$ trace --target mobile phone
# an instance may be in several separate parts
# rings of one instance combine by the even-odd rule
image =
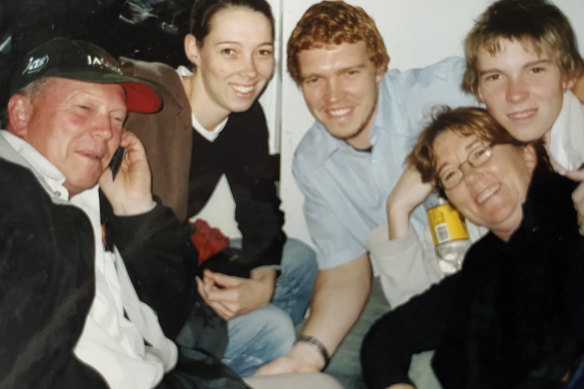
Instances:
[[[118,147],[118,148],[114,154],[108,166],[112,171],[112,179],[116,179],[115,178],[118,172],[122,162],[125,154],[125,148],[123,147]]]

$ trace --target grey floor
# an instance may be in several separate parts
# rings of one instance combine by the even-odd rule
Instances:
[[[349,389],[366,389],[362,376],[359,356],[362,340],[370,327],[376,320],[384,314],[390,311],[390,307],[383,294],[379,280],[376,276],[372,283],[371,293],[368,301],[360,317],[352,329],[343,341],[331,359],[331,361],[325,372],[339,381],[344,388]],[[430,366],[430,362],[433,352],[426,352],[414,356],[412,360],[412,365],[410,371],[410,376],[415,383],[418,389],[442,389],[436,379]]]

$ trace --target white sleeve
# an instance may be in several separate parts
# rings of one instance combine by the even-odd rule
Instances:
[[[383,291],[392,308],[404,303],[414,296],[424,291],[431,285],[439,281],[445,275],[440,269],[433,245],[429,240],[422,243],[418,239],[416,234],[411,227],[404,237],[389,241],[387,225],[382,225],[373,230],[367,239],[366,243],[374,269],[379,275]]]

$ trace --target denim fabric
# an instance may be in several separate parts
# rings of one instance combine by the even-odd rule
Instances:
[[[281,273],[278,278],[272,302],[263,308],[235,318],[228,322],[229,339],[227,348],[222,361],[243,377],[250,376],[262,365],[289,352],[295,339],[295,332],[294,325],[302,320],[310,300],[315,279],[318,271],[314,251],[298,240],[288,239],[284,246],[281,265]],[[232,241],[231,245],[237,247],[240,241]]]
[[[256,377],[245,379],[245,382],[250,385],[253,389],[338,389],[345,389],[333,378],[323,373],[310,372],[306,373],[293,373],[279,374]]]
[[[561,388],[563,389],[580,389],[584,388],[584,359],[582,359],[582,360],[571,378],[568,384]]]
[[[272,303],[286,312],[292,319],[294,325],[300,323],[303,319],[312,295],[313,286],[318,272],[315,253],[312,249],[301,241],[289,238],[284,245],[282,260],[282,272],[278,278]]]

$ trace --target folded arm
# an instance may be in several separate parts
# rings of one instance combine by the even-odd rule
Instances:
[[[433,286],[427,291],[387,314],[373,325],[364,339],[361,351],[361,360],[363,375],[370,389],[382,389],[398,384],[414,385],[408,375],[412,355],[425,351],[435,349],[438,345],[445,329],[455,288],[457,284],[459,275],[455,274],[444,279],[438,284]]]

